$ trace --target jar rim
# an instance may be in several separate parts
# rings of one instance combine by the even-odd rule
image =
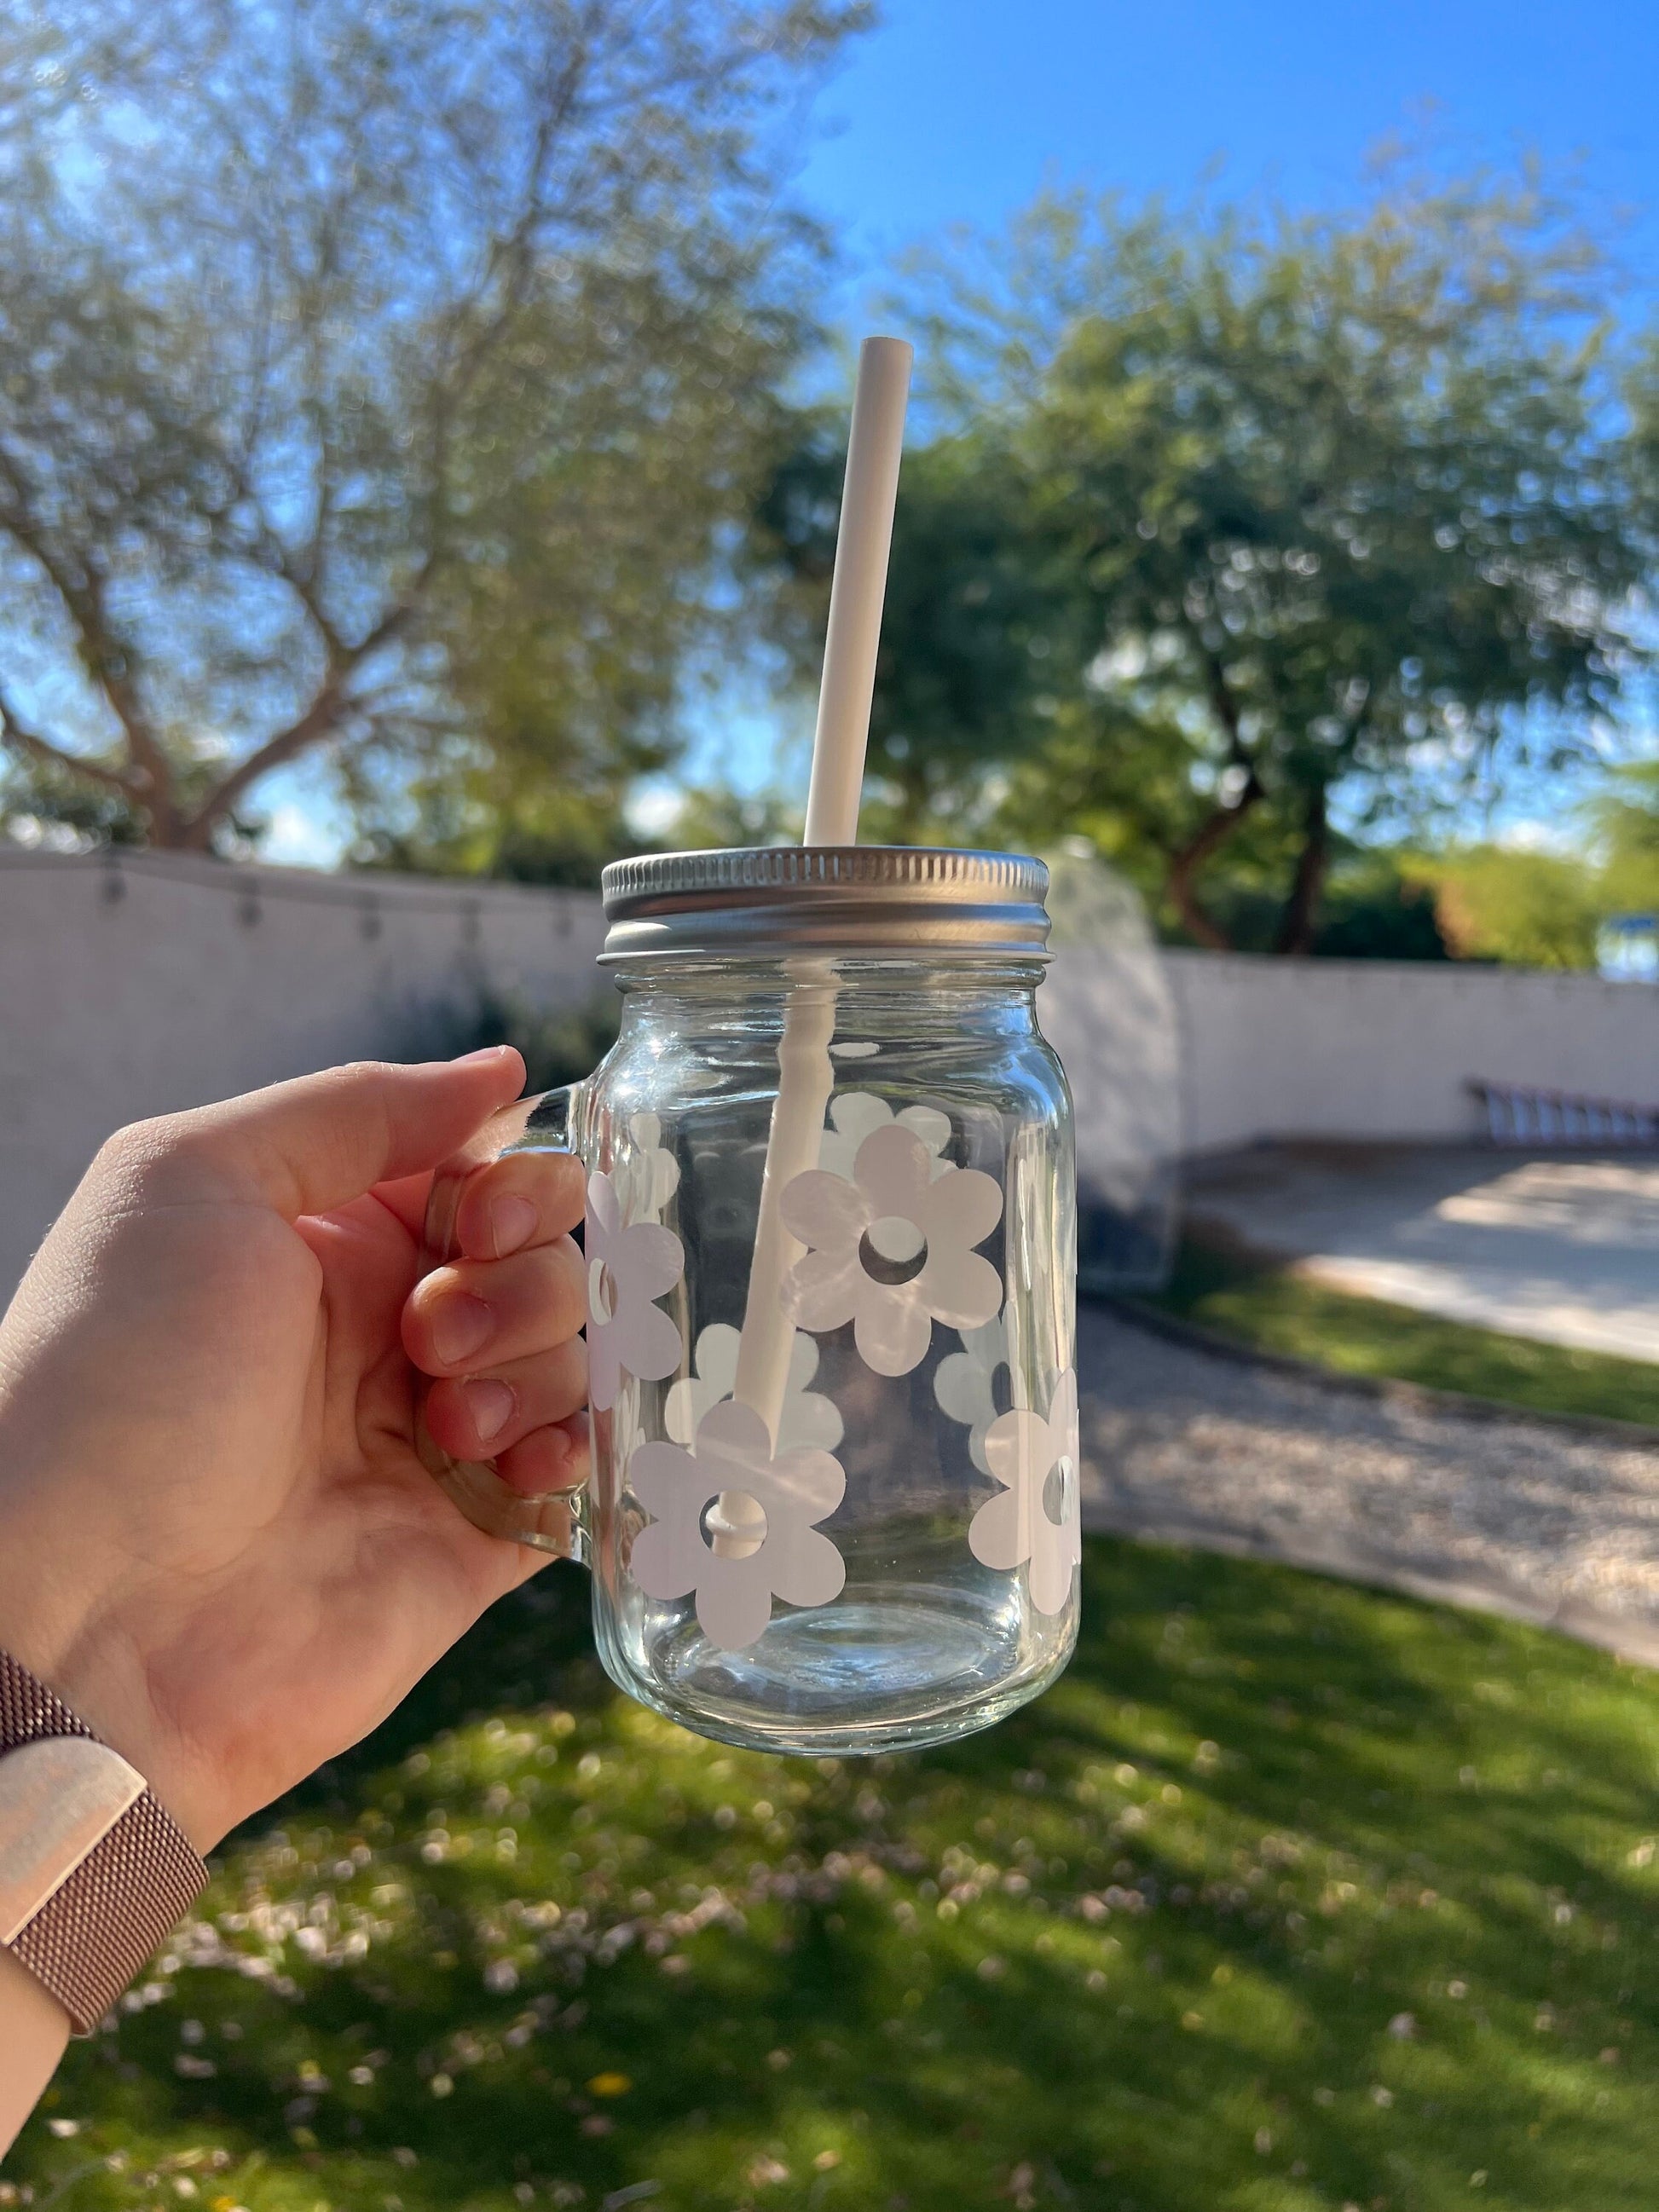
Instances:
[[[854,846],[740,848],[644,855],[611,864],[602,874],[602,896],[609,930],[601,960],[607,965],[693,954],[736,956],[747,951],[808,951],[829,957],[902,952],[951,956],[1007,955],[1045,960],[1049,925],[1044,902],[1049,872],[1038,858],[963,848]]]

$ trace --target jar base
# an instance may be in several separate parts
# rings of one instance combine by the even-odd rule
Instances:
[[[992,1725],[1048,1687],[1069,1659],[1073,1637],[1022,1652],[1019,1617],[1005,1605],[964,1607],[962,1589],[884,1584],[863,1593],[850,1586],[832,1607],[779,1609],[760,1641],[743,1651],[725,1651],[708,1643],[692,1614],[679,1630],[656,1640],[648,1672],[615,1664],[620,1654],[602,1654],[618,1686],[693,1732],[742,1747],[812,1756],[853,1755],[945,1743]]]

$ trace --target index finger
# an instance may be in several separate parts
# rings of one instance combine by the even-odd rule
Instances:
[[[579,1158],[568,1152],[526,1151],[507,1154],[474,1170],[463,1187],[456,1212],[454,1240],[457,1255],[468,1259],[492,1260],[563,1237],[583,1218],[586,1173]]]
[[[403,1066],[363,1062],[323,1072],[140,1127],[128,1135],[145,1151],[164,1191],[191,1198],[208,1194],[264,1203],[291,1219],[344,1207],[374,1187],[437,1168],[515,1096],[524,1079],[524,1062],[516,1049],[492,1048],[453,1062]]]

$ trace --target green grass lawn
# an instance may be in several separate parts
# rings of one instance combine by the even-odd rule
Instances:
[[[1358,1375],[1387,1378],[1513,1403],[1534,1411],[1598,1417],[1659,1425],[1659,1364],[1528,1340],[1325,1286],[1285,1270],[1255,1266],[1236,1255],[1189,1241],[1181,1247],[1170,1286],[1148,1304],[1261,1348]]]
[[[230,1843],[198,1923],[112,2032],[81,2046],[7,2171],[36,2205],[211,2212],[514,2212],[518,2204],[702,2212],[1408,2212],[1649,2210],[1659,2184],[1658,1686],[1651,1676],[1540,1632],[1376,1595],[1295,1571],[1096,1540],[1088,1548],[1085,1642],[1071,1672],[1045,1699],[998,1729],[945,1751],[834,1765],[737,1754],[679,1733],[610,1691],[587,1653],[581,1578],[563,1567],[500,1608],[363,1749]]]

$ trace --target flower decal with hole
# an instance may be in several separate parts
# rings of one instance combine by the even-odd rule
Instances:
[[[991,1471],[983,1449],[987,1435],[998,1417],[997,1378],[1000,1370],[1007,1374],[1010,1394],[1015,1389],[1006,1316],[1000,1314],[978,1328],[961,1331],[963,1349],[942,1358],[934,1373],[934,1395],[943,1413],[969,1429],[969,1449],[972,1463],[984,1474]]]
[[[698,1334],[693,1356],[694,1375],[675,1381],[666,1395],[663,1419],[670,1438],[690,1447],[705,1413],[734,1393],[741,1338],[738,1329],[726,1323],[713,1323]],[[807,1388],[816,1374],[820,1352],[812,1337],[797,1331],[793,1346],[778,1434],[779,1449],[805,1445],[833,1451],[842,1441],[844,1428],[841,1414],[831,1398]]]
[[[1002,1215],[1002,1190],[993,1177],[977,1170],[958,1169],[934,1177],[934,1158],[913,1129],[893,1121],[867,1133],[858,1147],[850,1179],[820,1169],[794,1177],[783,1193],[781,1212],[787,1229],[809,1249],[789,1272],[785,1295],[799,1326],[818,1333],[853,1322],[859,1354],[873,1371],[895,1376],[914,1370],[927,1352],[933,1320],[960,1328],[977,1328],[995,1315],[1002,1301],[1002,1284],[995,1268],[975,1249],[990,1235]]]
[[[674,1153],[661,1144],[661,1121],[654,1112],[642,1111],[630,1115],[626,1124],[628,1140],[609,1172],[617,1192],[623,1224],[658,1220],[679,1185],[680,1168]]]
[[[673,1231],[655,1222],[625,1224],[617,1188],[606,1172],[596,1171],[588,1179],[584,1244],[587,1271],[588,1401],[596,1411],[607,1411],[615,1404],[623,1372],[653,1382],[670,1375],[679,1364],[683,1347],[678,1325],[654,1303],[679,1281],[684,1271],[684,1247]]]
[[[988,1469],[1004,1489],[978,1510],[970,1524],[969,1540],[973,1556],[988,1567],[1011,1571],[1026,1564],[1032,1605],[1048,1617],[1062,1611],[1070,1597],[1074,1571],[1081,1562],[1079,1401],[1075,1372],[1068,1367],[1055,1382],[1047,1418],[1024,1407],[1010,1410],[991,1423],[983,1446]]]
[[[929,1176],[935,1178],[952,1170],[955,1164],[940,1157],[951,1133],[950,1117],[938,1108],[913,1104],[896,1112],[881,1097],[866,1091],[839,1092],[830,1106],[830,1124],[821,1139],[819,1166],[851,1180],[860,1145],[877,1129],[897,1124],[911,1130],[921,1139],[930,1157]]]
[[[747,1405],[729,1399],[713,1407],[700,1421],[692,1450],[668,1443],[647,1443],[635,1451],[629,1467],[629,1486],[652,1519],[633,1539],[629,1571],[647,1595],[667,1601],[695,1593],[697,1620],[708,1641],[724,1650],[741,1650],[757,1641],[770,1621],[774,1597],[797,1607],[817,1607],[834,1601],[845,1583],[845,1563],[836,1545],[816,1526],[840,1505],[846,1488],[843,1469],[830,1452],[807,1446],[774,1451],[764,1420]]]

